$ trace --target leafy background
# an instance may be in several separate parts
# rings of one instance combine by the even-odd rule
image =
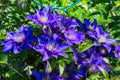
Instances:
[[[111,32],[110,33],[112,38],[116,39],[119,43],[120,41],[120,1],[118,0],[0,0],[0,44],[5,38],[6,40],[6,32],[15,30],[23,24],[28,25],[34,26],[34,34],[37,35],[41,34],[41,32],[39,32],[39,25],[35,25],[30,21],[28,21],[25,16],[31,12],[35,13],[35,7],[42,8],[44,5],[45,7],[50,6],[52,10],[56,10],[61,14],[65,13],[67,17],[71,17],[78,18],[83,22],[85,18],[90,19],[88,20],[92,21],[95,19],[97,20],[99,24],[103,25],[105,31]],[[26,71],[28,67],[33,68],[41,69],[44,66],[40,66],[40,62],[41,56],[33,50],[28,50],[30,51],[24,52],[24,51],[17,55],[13,54],[3,53],[2,51],[2,47],[0,47],[0,78],[7,80],[18,80],[18,78],[20,78],[19,80],[26,80],[28,79],[28,75],[25,73],[28,71]],[[110,59],[108,60],[104,59],[112,66],[110,66],[112,70],[111,69],[111,74],[110,76],[111,80],[119,80],[120,74],[120,60],[114,59]],[[107,73],[103,70],[102,74],[96,73],[91,75],[88,79],[89,80],[94,80],[92,79],[98,80],[103,78],[100,77],[108,77]],[[26,2],[25,3],[25,4],[22,3]]]

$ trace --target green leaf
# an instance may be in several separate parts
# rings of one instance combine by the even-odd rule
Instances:
[[[52,70],[56,68],[57,64],[57,60],[56,59],[52,59],[50,62]]]
[[[90,75],[87,79],[88,80],[94,80],[98,78],[100,78],[100,77],[99,73],[94,73]]]
[[[102,13],[98,12],[94,12],[89,15],[90,16],[100,15]]]
[[[98,66],[105,78],[105,80],[109,80],[109,75],[107,71],[102,68],[103,67]]]
[[[68,48],[64,50],[64,52],[69,53],[69,52],[73,52],[71,48]]]
[[[104,61],[109,64],[110,63],[108,58],[103,58]]]
[[[7,64],[8,62],[8,55],[2,54],[0,54],[0,64]]]
[[[62,3],[62,7],[66,7],[68,5],[67,0],[63,0]]]
[[[35,66],[37,67],[39,65],[41,57],[37,58],[37,59],[34,63]]]
[[[60,60],[59,63],[59,69],[60,75],[61,77],[64,71],[65,65],[64,61]]]
[[[78,48],[78,51],[81,52],[88,50],[89,48],[93,46],[93,44],[90,40],[86,40],[86,41],[80,44]]]
[[[16,73],[17,72],[12,71],[14,70],[9,70],[6,74],[5,72],[5,77],[10,77]]]
[[[109,80],[120,80],[120,77],[118,76],[114,76],[116,77],[113,77]]]

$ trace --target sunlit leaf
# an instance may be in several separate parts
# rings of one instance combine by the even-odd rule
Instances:
[[[89,48],[93,46],[93,43],[89,40],[84,41],[86,42],[81,43],[78,47],[78,51],[81,52],[88,50]]]
[[[8,62],[8,55],[6,54],[0,54],[0,64],[7,64]]]
[[[109,75],[107,71],[102,68],[103,67],[98,66],[105,78],[105,80],[109,80]]]
[[[61,77],[63,73],[65,68],[65,64],[64,61],[60,60],[59,63],[59,69],[60,75]]]

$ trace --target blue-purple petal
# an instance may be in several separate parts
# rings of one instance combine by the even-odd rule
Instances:
[[[40,72],[36,71],[32,71],[32,76],[35,77],[36,80],[42,80],[43,76],[44,75]]]
[[[15,45],[11,42],[13,41],[7,41],[4,46],[3,51],[4,52],[8,52],[12,50],[13,49],[13,45]]]

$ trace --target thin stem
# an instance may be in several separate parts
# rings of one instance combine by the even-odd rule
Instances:
[[[8,66],[9,68],[14,71],[22,77],[24,77],[22,74],[15,69],[9,65]]]
[[[47,75],[47,80],[49,80],[49,72]]]

